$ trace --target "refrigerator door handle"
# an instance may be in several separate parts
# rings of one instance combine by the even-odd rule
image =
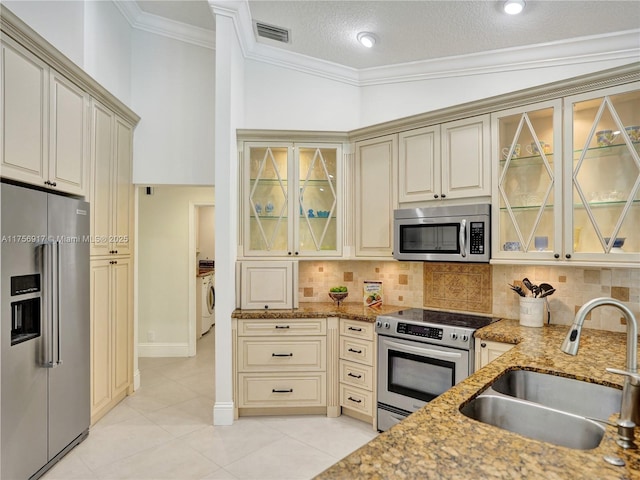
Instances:
[[[62,364],[61,353],[61,329],[60,306],[60,286],[61,282],[60,261],[60,242],[56,240],[53,244],[54,258],[54,285],[53,294],[54,314],[52,323],[54,331],[54,335],[52,338],[53,346],[52,367],[55,367]]]
[[[54,367],[53,350],[53,269],[53,263],[52,244],[48,242],[42,245],[42,260],[43,282],[43,293],[42,297],[43,301],[42,316],[42,363],[43,367],[50,368]]]

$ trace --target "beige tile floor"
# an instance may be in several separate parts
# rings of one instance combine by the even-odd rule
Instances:
[[[241,479],[260,480],[309,479],[376,436],[371,426],[348,417],[302,416],[242,417],[231,426],[212,426],[212,413],[214,398],[214,329],[198,341],[196,358],[140,358],[141,388],[123,401],[92,428],[89,437],[72,451],[44,476],[44,480],[171,479]]]

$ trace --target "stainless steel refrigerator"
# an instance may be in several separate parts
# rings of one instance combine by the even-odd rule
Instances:
[[[39,478],[65,454],[87,436],[90,423],[89,220],[89,204],[81,200],[1,182],[1,253],[0,262],[1,316],[0,339],[1,344],[0,423],[0,478],[4,480]]]

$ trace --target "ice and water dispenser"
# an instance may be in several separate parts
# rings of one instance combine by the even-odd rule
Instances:
[[[11,280],[11,345],[15,345],[35,338],[41,336],[41,279],[40,274],[28,274],[30,275],[12,276]]]

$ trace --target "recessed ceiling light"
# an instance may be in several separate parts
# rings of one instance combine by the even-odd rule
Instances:
[[[360,43],[367,48],[372,48],[375,44],[377,39],[376,39],[375,35],[369,32],[362,32],[358,33],[357,38]]]
[[[523,9],[525,5],[525,0],[507,0],[504,4],[504,9],[505,13],[512,15],[519,14]]]

